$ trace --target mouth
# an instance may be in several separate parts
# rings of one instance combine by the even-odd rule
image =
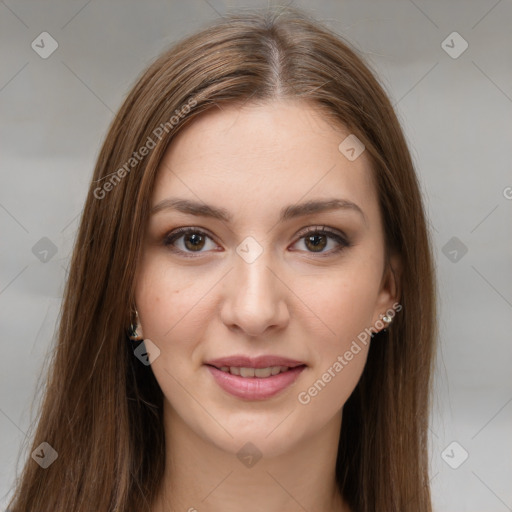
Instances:
[[[275,366],[260,368],[225,366],[219,368],[215,367],[224,372],[244,378],[266,378],[290,371],[290,367],[284,366]]]
[[[292,384],[307,366],[304,362],[276,356],[262,356],[258,358],[249,358],[241,355],[225,358],[208,361],[205,365],[217,384],[226,392],[236,397],[248,400],[262,400],[267,399],[278,394]]]

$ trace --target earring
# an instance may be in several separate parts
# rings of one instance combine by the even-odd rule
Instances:
[[[392,322],[393,318],[387,315],[383,315],[382,317],[382,321],[389,325]],[[383,333],[387,333],[387,327],[385,327],[379,332]]]
[[[138,313],[136,309],[135,311],[136,317],[136,325],[131,324],[129,330],[128,336],[131,341],[139,341],[143,339],[143,337],[138,334],[137,329],[139,325],[138,317]]]
[[[389,324],[392,322],[393,318],[387,315],[382,315],[381,318],[384,323]],[[375,336],[375,334],[381,333],[385,333],[387,332],[387,328],[386,327],[379,331],[377,332],[379,333],[371,333],[370,337],[373,339]]]

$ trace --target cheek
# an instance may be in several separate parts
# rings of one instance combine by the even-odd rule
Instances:
[[[379,292],[380,278],[380,263],[371,258],[355,260],[342,266],[335,272],[330,273],[312,282],[304,281],[304,290],[298,290],[298,294],[305,298],[304,302],[311,305],[325,329],[321,339],[322,351],[330,353],[342,350],[366,328],[371,327]]]
[[[367,357],[369,345],[359,344],[349,345],[346,351],[341,351],[325,366],[317,369],[304,386],[297,390],[296,398],[300,414],[312,421],[312,430],[316,429],[318,425],[326,424],[329,420],[341,410],[357,385],[364,369]]]
[[[201,328],[205,324],[199,320],[204,316],[205,295],[212,286],[212,277],[204,276],[196,269],[183,270],[177,271],[168,264],[164,258],[150,253],[143,259],[136,289],[136,302],[143,329],[144,336],[155,342],[162,350],[175,351],[184,346],[191,348],[191,342],[199,336],[196,330]]]
[[[141,266],[136,291],[136,301],[144,337],[156,344],[160,351],[159,356],[151,363],[151,368],[160,387],[166,397],[172,397],[173,407],[186,411],[190,408],[190,396],[187,391],[195,388],[190,379],[192,366],[200,366],[198,346],[204,338],[206,294],[212,286],[212,277],[198,275],[197,268],[177,271],[169,265],[168,261],[159,255],[153,255],[148,251]]]
[[[344,285],[334,293],[334,287],[331,282],[330,292],[322,296],[322,320],[329,328],[326,333],[312,341],[311,353],[314,357],[313,363],[301,387],[296,390],[296,398],[303,415],[311,420],[316,425],[324,424],[341,410],[357,385],[365,367],[370,343],[370,333],[363,330],[370,327],[369,321],[372,317],[372,295],[359,286]]]
[[[309,297],[305,302],[313,305],[324,327],[322,334],[310,340],[313,358],[313,364],[305,384],[297,392],[297,400],[301,406],[306,407],[303,414],[316,416],[320,422],[326,421],[343,406],[356,386],[365,367],[370,341],[370,330],[371,324],[380,282],[379,263],[371,258],[343,267],[340,271],[332,274],[328,278],[317,281],[318,286],[309,289]]]

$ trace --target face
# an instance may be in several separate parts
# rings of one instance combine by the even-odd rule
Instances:
[[[267,455],[279,455],[321,431],[341,418],[343,407],[364,370],[370,339],[365,329],[382,327],[381,316],[393,311],[395,283],[385,267],[383,229],[368,155],[364,152],[352,162],[337,148],[350,132],[328,122],[313,105],[302,101],[282,100],[263,104],[215,108],[198,118],[175,137],[160,165],[151,202],[152,208],[136,283],[136,300],[142,335],[161,351],[150,365],[164,394],[166,414],[177,430],[192,432],[223,450],[235,453],[249,440]]]

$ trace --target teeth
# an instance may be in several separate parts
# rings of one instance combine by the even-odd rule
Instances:
[[[254,374],[256,377],[263,378],[271,376],[272,372],[272,368],[271,367],[267,367],[267,368],[256,369],[254,370]]]
[[[283,366],[274,366],[270,367],[255,369],[256,368],[233,367],[222,367],[220,368],[222,371],[246,378],[251,377],[264,378],[272,376],[288,371],[289,367]]]
[[[243,368],[243,367],[239,369],[239,373],[241,377],[254,377],[255,375],[255,369],[253,368]],[[230,368],[231,372],[233,370],[233,366]]]

